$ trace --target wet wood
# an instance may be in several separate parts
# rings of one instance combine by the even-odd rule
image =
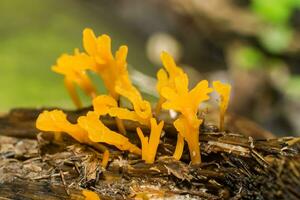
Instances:
[[[34,128],[34,119],[40,111],[34,110],[19,113],[16,110],[2,118],[0,132],[4,134],[8,127],[13,125],[19,130],[14,132],[18,137],[0,135],[0,199],[82,199],[81,190],[86,189],[92,190],[98,193],[102,199],[126,199],[158,197],[162,198],[203,199],[300,199],[300,139],[291,137],[263,140],[256,140],[251,137],[229,132],[219,132],[215,126],[206,124],[200,128],[201,154],[203,162],[201,165],[189,165],[189,154],[186,148],[180,162],[171,158],[176,141],[174,135],[166,133],[161,139],[155,164],[145,164],[138,156],[120,151],[110,146],[106,145],[109,149],[111,154],[107,169],[101,167],[102,154],[92,147],[80,144],[65,135],[62,142],[51,141],[46,133],[38,133]],[[77,115],[84,111],[69,112],[70,118],[76,119]],[[134,132],[130,133],[133,142],[138,141]],[[32,119],[31,123],[24,121],[24,119]],[[27,133],[32,133],[31,139],[27,137]],[[23,129],[16,124],[22,124]],[[5,126],[4,122],[11,125]]]
[[[60,185],[49,184],[48,182],[35,182],[18,179],[12,182],[7,182],[4,184],[0,184],[0,190],[1,192],[0,199],[4,198],[7,199],[29,199],[39,199],[56,200],[67,199],[82,200],[86,198],[81,194],[82,193],[78,190],[70,189],[70,194],[66,194],[64,188]]]

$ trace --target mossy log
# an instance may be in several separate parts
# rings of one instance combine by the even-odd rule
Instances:
[[[122,152],[112,147],[107,145],[110,150],[111,154],[107,170],[101,167],[102,154],[92,147],[78,143],[66,135],[61,142],[52,141],[49,133],[39,133],[34,127],[34,121],[40,110],[16,110],[0,119],[0,199],[84,199],[81,193],[81,189],[88,189],[97,192],[102,199],[132,199],[136,198],[145,199],[154,197],[172,199],[176,197],[182,199],[300,199],[300,138],[287,137],[268,140],[264,139],[256,140],[251,137],[231,132],[219,132],[215,126],[204,124],[201,128],[200,135],[202,163],[198,165],[189,165],[189,154],[186,148],[182,160],[176,161],[171,156],[175,148],[176,140],[171,123],[167,123],[165,130],[166,134],[162,136],[155,163],[151,164],[146,164],[137,156],[126,152]],[[87,109],[69,113],[70,118],[74,120]],[[133,142],[138,141],[136,135],[133,131],[129,136]],[[136,124],[127,124],[127,127],[135,128]],[[105,123],[113,125],[109,118]]]

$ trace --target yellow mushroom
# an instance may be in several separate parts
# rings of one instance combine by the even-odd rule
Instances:
[[[189,149],[191,159],[194,164],[201,162],[200,150],[199,145],[199,128],[202,122],[203,121],[197,118],[197,114],[199,106],[202,102],[208,100],[209,98],[208,94],[212,92],[212,89],[208,87],[208,83],[206,80],[200,81],[190,92],[188,89],[188,78],[186,74],[176,77],[174,81],[176,87],[171,87],[167,86],[163,88],[161,92],[162,96],[166,99],[166,102],[162,104],[162,109],[172,109],[176,111],[181,113],[180,117],[174,122],[174,126],[178,131],[180,135],[178,138],[177,145],[174,156],[177,160],[181,157],[183,149],[183,142],[182,137],[187,141]]]
[[[56,65],[53,66],[52,69],[55,72],[64,75],[64,82],[67,89],[74,103],[77,107],[77,108],[81,108],[82,104],[76,92],[76,89],[74,83],[78,85],[86,94],[92,98],[95,97],[97,92],[95,87],[87,74],[87,69],[88,69],[95,64],[91,58],[87,55],[83,53],[79,53],[76,49],[74,55],[69,55],[65,54],[58,58]]]
[[[161,54],[161,58],[163,65],[165,69],[160,69],[157,74],[157,83],[156,88],[160,96],[159,100],[156,106],[155,111],[155,112],[157,116],[160,112],[162,104],[166,101],[164,97],[161,94],[162,88],[167,86],[170,87],[175,87],[175,78],[178,77],[182,76],[185,74],[181,68],[177,66],[174,60],[171,55],[170,55],[166,52],[162,52]]]
[[[94,192],[89,190],[83,190],[82,193],[85,197],[85,200],[100,200],[100,198],[97,193]]]
[[[141,129],[139,128],[137,128],[137,132],[139,137],[141,141],[142,147],[142,159],[145,160],[146,163],[153,163],[155,159],[156,154],[160,139],[161,134],[163,127],[164,123],[162,120],[158,125],[154,118],[151,118],[151,130],[150,135],[149,137],[145,137]]]
[[[127,64],[126,60],[128,51],[128,47],[124,45],[120,47],[114,57],[111,51],[111,38],[107,35],[103,35],[96,37],[94,33],[91,29],[86,28],[83,32],[83,44],[84,48],[89,56],[94,60],[96,64],[92,65],[90,69],[99,75],[102,79],[110,95],[117,100],[119,95],[115,90],[116,83],[121,76],[125,76],[128,77]]]
[[[228,107],[229,102],[230,98],[231,86],[228,84],[222,83],[219,81],[214,81],[213,84],[214,89],[216,90],[220,97],[219,105],[220,109],[220,120],[219,125],[220,131],[224,131],[224,128],[225,114]]]
[[[109,156],[109,152],[108,151],[104,146],[96,144],[89,139],[87,131],[85,130],[77,124],[73,124],[68,121],[67,118],[66,114],[64,113],[60,110],[54,110],[50,111],[45,111],[39,115],[36,121],[36,128],[42,131],[47,131],[54,132],[54,135],[56,140],[60,140],[61,138],[61,132],[67,133],[69,135],[79,142],[87,144],[92,146],[103,152],[103,159],[101,165],[105,168],[107,165]]]
[[[56,132],[54,133],[56,134],[62,132],[69,134],[72,137],[76,140],[81,143],[89,143],[91,142],[88,137],[87,132],[83,129],[77,124],[73,124],[68,121],[66,115],[63,111],[59,110],[53,110],[51,111],[45,111],[39,115],[36,121],[36,128],[42,131]]]
[[[137,132],[140,137],[142,145],[142,152],[144,152],[142,158],[144,160],[148,163],[153,163],[156,153],[160,139],[161,134],[163,126],[163,121],[157,125],[156,121],[153,117],[150,103],[142,98],[141,94],[128,78],[127,76],[123,76],[116,82],[116,92],[121,96],[125,97],[131,102],[133,106],[133,110],[128,109],[119,107],[116,102],[112,97],[106,96],[99,96],[93,100],[93,104],[95,112],[101,115],[110,114],[108,115],[122,119],[136,121],[143,125],[148,126],[151,131],[150,134],[150,141],[146,140],[142,133],[140,129],[137,129]],[[145,156],[145,152],[148,152],[147,156]],[[148,150],[151,146],[151,151]]]
[[[123,151],[127,150],[131,152],[136,154],[141,155],[141,150],[133,144],[129,142],[128,138],[107,128],[99,119],[99,114],[93,112],[89,112],[86,116],[82,116],[78,118],[78,124],[73,124],[68,121],[66,114],[59,110],[54,110],[52,111],[45,111],[39,115],[37,119],[36,124],[37,129],[44,131],[48,131],[55,132],[55,134],[62,132],[64,132],[68,134],[76,140],[81,143],[90,144],[88,145],[99,147],[97,144],[98,142],[112,145]],[[106,148],[100,148],[100,150],[104,152],[102,166],[106,167],[109,157],[109,153]]]
[[[150,102],[144,100],[140,92],[131,82],[127,68],[127,56],[128,50],[127,46],[120,46],[114,56],[111,49],[111,38],[106,34],[96,37],[93,31],[87,28],[83,32],[83,45],[85,52],[81,53],[76,49],[73,55],[64,54],[57,61],[56,65],[52,67],[52,70],[60,74],[64,75],[65,84],[73,101],[77,107],[81,107],[82,104],[76,92],[76,85],[80,87],[85,93],[93,99],[93,103],[94,111],[90,111],[86,116],[79,117],[76,124],[70,123],[64,113],[58,110],[48,111],[41,113],[36,122],[36,127],[41,130],[55,132],[56,139],[60,139],[60,132],[68,133],[72,137],[79,142],[94,145],[100,143],[105,143],[114,146],[122,151],[126,150],[136,154],[142,155],[142,159],[149,163],[154,162],[164,122],[157,123],[153,115]],[[180,113],[180,116],[175,120],[174,125],[178,132],[176,148],[173,157],[179,160],[182,156],[185,141],[187,142],[192,163],[196,164],[201,162],[200,148],[199,143],[199,128],[202,123],[202,119],[197,119],[197,114],[199,106],[202,102],[209,99],[208,94],[212,92],[206,80],[201,81],[191,90],[188,89],[188,77],[181,68],[177,66],[173,58],[167,52],[162,52],[161,57],[164,68],[158,71],[157,76],[158,81],[156,87],[159,93],[160,97],[156,107],[155,113],[159,114],[161,108],[168,110],[174,110]],[[111,130],[103,124],[99,118],[103,115],[108,114],[116,118],[116,122],[120,132],[125,133],[126,131],[121,119],[132,120],[146,126],[150,129],[150,133],[149,137],[145,136],[139,127],[137,133],[141,141],[142,147],[141,149],[134,145],[123,135]],[[224,117],[229,103],[231,86],[227,84],[223,84],[218,81],[214,81],[213,86],[220,96],[220,130],[224,131]],[[88,71],[92,71],[100,76],[106,87],[109,95],[103,95],[97,96],[96,89],[88,75]],[[120,107],[119,102],[120,96],[127,98],[132,104],[133,110]],[[103,154],[102,166],[106,166],[109,159],[109,153],[106,148],[102,148]]]
[[[86,53],[80,53],[77,49],[73,55],[63,55],[58,59],[57,64],[52,69],[56,72],[65,75],[65,84],[74,103],[79,108],[83,106],[76,92],[74,84],[75,83],[89,95],[93,98],[96,97],[96,90],[87,74],[88,70],[95,72],[101,77],[110,95],[117,101],[119,100],[119,94],[115,91],[116,83],[121,77],[126,77],[129,79],[127,68],[127,61],[126,61],[128,49],[125,45],[121,46],[114,56],[112,55],[111,48],[111,40],[109,36],[104,34],[98,37],[96,37],[94,33],[91,29],[87,28],[83,30],[83,45]],[[121,132],[125,135],[126,131],[122,122],[122,121],[116,118],[116,122]]]
[[[89,139],[93,142],[97,142],[106,143],[112,145],[113,145],[119,149],[124,151],[127,150],[130,152],[140,155],[141,154],[141,150],[137,147],[128,141],[130,140],[124,136],[116,132],[112,131],[103,124],[99,119],[99,115],[95,112],[89,111],[86,116],[82,116],[78,118],[78,122],[79,126],[83,128],[88,134]]]

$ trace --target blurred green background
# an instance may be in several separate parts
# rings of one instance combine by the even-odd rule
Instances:
[[[107,16],[108,11],[104,11],[102,7],[98,6],[92,13],[90,5],[82,4],[85,2],[73,0],[66,0],[62,1],[58,0],[30,0],[26,1],[18,0],[0,0],[0,30],[1,34],[0,41],[0,111],[6,111],[11,108],[18,107],[31,107],[50,106],[73,107],[62,82],[62,76],[56,74],[50,70],[50,67],[55,64],[57,58],[63,53],[73,53],[74,48],[82,48],[82,30],[86,27],[91,27],[97,34],[108,33],[112,38],[114,50],[120,45],[130,43],[130,47],[129,62],[134,65],[144,65],[146,60],[144,52],[138,51],[141,47],[139,40],[127,31],[123,31],[122,24],[115,24],[113,16]]]
[[[158,54],[163,50],[170,52],[191,78],[191,86],[202,79],[219,80],[232,83],[233,91],[230,112],[245,116],[257,122],[267,129],[280,135],[290,135],[300,133],[300,0],[213,0],[207,1],[149,0],[145,1],[135,0],[11,0],[0,0],[0,112],[5,112],[12,108],[21,107],[40,107],[55,106],[73,109],[74,107],[64,87],[62,76],[51,71],[51,66],[55,64],[57,58],[64,53],[72,53],[75,47],[82,49],[82,30],[86,27],[92,28],[97,35],[105,33],[111,36],[114,50],[120,45],[128,43],[129,49],[128,62],[133,81],[142,89],[147,98],[155,96],[155,73],[161,65]],[[101,81],[97,81],[97,86],[104,91]],[[85,100],[85,105],[90,104],[87,98],[82,95]]]

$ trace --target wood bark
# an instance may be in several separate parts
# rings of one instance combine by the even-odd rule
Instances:
[[[82,188],[94,191],[100,195],[102,199],[131,199],[138,198],[145,199],[155,197],[165,198],[198,199],[300,199],[300,138],[288,137],[272,139],[264,139],[256,140],[251,137],[231,132],[219,132],[215,126],[205,124],[201,127],[200,134],[202,163],[198,165],[190,165],[189,153],[186,148],[180,161],[174,160],[171,155],[174,151],[176,140],[173,133],[174,129],[170,122],[166,129],[166,133],[161,139],[155,163],[151,164],[146,164],[137,156],[126,152],[122,152],[110,146],[106,145],[109,149],[111,154],[108,167],[105,169],[100,166],[102,154],[92,147],[78,143],[65,134],[63,142],[52,141],[48,133],[39,133],[34,127],[34,122],[40,110],[15,110],[0,119],[0,199],[84,199],[81,193]],[[74,120],[87,110],[68,112],[70,119]],[[134,132],[129,132],[132,141],[140,145]],[[127,124],[127,127],[134,128],[135,124]],[[107,119],[106,124],[111,120]]]

